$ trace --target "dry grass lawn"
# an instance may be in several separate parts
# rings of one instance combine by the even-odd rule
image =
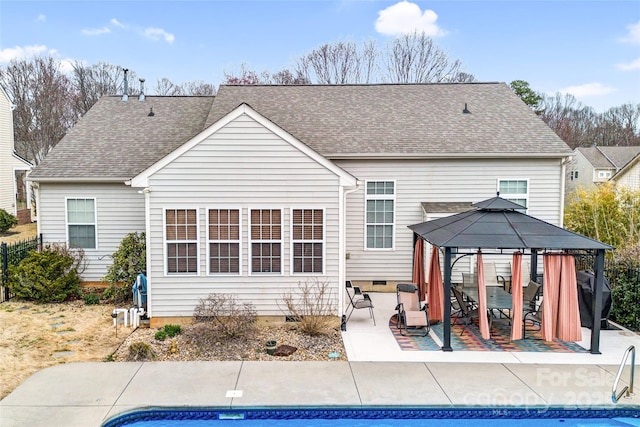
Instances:
[[[130,328],[118,327],[118,337],[116,338],[111,313],[114,307],[110,305],[85,305],[83,300],[60,304],[38,304],[15,301],[0,303],[0,326],[1,330],[0,347],[0,400],[38,370],[57,364],[84,361],[102,361],[111,355],[130,332]]]
[[[31,223],[29,224],[19,225],[10,229],[10,230],[5,233],[0,233],[0,242],[4,242],[8,244],[12,244],[21,241],[33,238],[37,236],[37,223]]]

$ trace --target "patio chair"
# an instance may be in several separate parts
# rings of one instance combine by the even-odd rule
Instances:
[[[535,307],[541,285],[533,281],[529,281],[528,285],[523,289],[523,308],[525,311],[535,309]]]
[[[430,328],[427,309],[427,303],[420,307],[418,288],[412,284],[397,284],[397,304],[396,309],[398,313],[398,321],[397,325],[400,330],[401,335],[418,335],[409,331],[409,329],[413,330],[422,329],[422,336],[426,336],[429,332]]]
[[[506,282],[503,276],[496,274],[496,267],[494,262],[483,262],[484,272],[485,286],[499,286],[506,290],[505,284]]]
[[[353,313],[357,309],[369,309],[370,316],[373,320],[374,326],[376,325],[373,309],[374,307],[370,297],[367,293],[362,293],[360,288],[357,286],[353,286],[350,280],[346,280],[346,290],[349,300],[349,307],[347,307],[347,316],[345,321],[345,325],[347,323]],[[351,294],[351,290],[353,291],[353,295]]]
[[[540,331],[542,320],[542,312],[543,306],[541,300],[538,304],[534,299],[532,306],[528,307],[524,307],[523,324],[523,339],[526,339],[526,327],[528,323],[534,326],[537,326]]]
[[[452,291],[457,301],[460,308],[461,313],[460,317],[456,319],[456,323],[460,319],[463,324],[470,324],[474,319],[478,319],[479,317],[478,309],[468,302],[464,300],[462,293],[457,288],[451,288]],[[465,329],[463,328],[460,334],[461,335],[464,333]]]

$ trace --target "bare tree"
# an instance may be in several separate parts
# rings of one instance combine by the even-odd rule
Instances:
[[[296,66],[296,72],[307,80],[316,82],[320,84],[347,84],[370,83],[374,72],[376,53],[375,45],[371,42],[365,43],[361,49],[353,42],[339,42],[332,44],[325,44],[307,54],[298,60]]]
[[[78,114],[83,115],[104,95],[111,95],[122,94],[124,89],[124,69],[120,66],[104,62],[100,62],[90,65],[86,65],[78,61],[73,64],[73,71],[71,77],[76,93],[76,102],[74,108]],[[127,74],[128,84],[128,95],[132,95],[138,93],[139,89],[132,83],[136,81],[136,72],[129,69]]]
[[[162,78],[156,81],[156,85],[154,89],[155,94],[161,96],[176,96],[183,95],[183,91],[181,86],[175,84],[166,78]]]
[[[413,32],[396,38],[390,41],[383,55],[383,61],[385,73],[384,77],[386,81],[397,83],[420,83],[456,81],[457,77],[461,72],[461,62],[457,60],[451,61],[445,52],[436,45],[432,38],[423,33]],[[464,74],[467,80],[468,75]]]
[[[215,95],[215,89],[213,84],[210,84],[203,81],[189,81],[182,85],[184,95],[200,96],[204,96]]]
[[[606,145],[627,146],[640,145],[640,103],[635,105],[629,103],[618,107],[614,107],[601,115],[601,119],[598,128],[600,134],[598,138],[601,142],[598,145]]]
[[[60,62],[50,57],[38,57],[31,59],[12,60],[5,70],[1,70],[1,79],[16,106],[14,113],[14,134],[17,144],[22,147],[23,155],[38,164],[42,159],[76,121],[78,117],[73,108],[74,91],[71,82],[61,70]]]

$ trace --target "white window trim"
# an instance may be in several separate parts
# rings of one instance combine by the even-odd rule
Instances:
[[[200,261],[201,263],[200,254],[200,211],[199,207],[189,206],[167,206],[162,208],[163,240],[163,252],[164,274],[165,277],[188,277],[199,276],[201,270]],[[196,267],[196,272],[186,273],[172,273],[168,272],[168,257],[167,244],[168,242],[166,232],[166,210],[196,210],[196,252],[197,256]],[[190,240],[171,240],[170,243],[194,243]]]
[[[611,178],[612,174],[613,173],[609,170],[599,170],[597,171],[598,175],[597,179],[607,179]]]
[[[517,178],[498,178],[496,184],[496,191],[499,192],[500,197],[507,200],[512,199],[525,199],[526,203],[526,208],[524,210],[526,215],[530,207],[530,185],[529,178]],[[525,195],[517,193],[504,193],[500,192],[500,181],[525,181],[527,186],[527,191]]]
[[[284,276],[285,243],[284,227],[285,215],[285,208],[267,206],[257,207],[249,207],[247,211],[247,230],[248,252],[248,262],[247,271],[249,276]],[[251,210],[281,210],[281,236],[280,240],[281,248],[280,261],[281,259],[280,272],[252,272],[252,243],[269,242],[277,242],[277,240],[252,240],[251,235]]]
[[[233,206],[207,206],[205,211],[206,223],[206,267],[207,275],[212,276],[242,276],[243,264],[242,262],[243,258],[242,236],[243,230],[242,226],[243,222],[243,210],[241,207]],[[209,237],[209,210],[239,210],[239,236],[238,240],[211,240]],[[239,246],[239,269],[238,273],[212,273],[210,270],[210,243],[235,243],[237,242]]]
[[[95,197],[77,196],[66,196],[65,199],[65,225],[66,241],[68,246],[70,247],[69,229],[69,225],[92,225],[85,223],[70,223],[69,221],[68,200],[93,200],[94,204],[94,220],[93,224],[95,228],[95,248],[81,248],[85,251],[97,251],[99,247],[98,240],[98,232],[97,211],[98,209],[97,204],[97,200]]]
[[[364,190],[364,222],[363,236],[364,235],[363,247],[365,251],[391,251],[395,250],[395,243],[397,231],[396,219],[397,215],[397,183],[395,179],[370,179],[365,181]],[[371,248],[367,247],[367,237],[368,239],[367,230],[367,200],[394,200],[394,206],[392,228],[392,243],[391,248]],[[369,182],[393,182],[394,186],[394,191],[393,195],[378,194],[369,196],[367,193],[367,187]]]
[[[289,231],[290,239],[290,248],[289,252],[290,266],[290,276],[315,276],[317,277],[326,276],[326,234],[327,224],[326,209],[317,207],[301,207],[297,206],[290,208],[289,213],[290,220],[289,221],[290,227]],[[323,233],[322,240],[308,240],[304,239],[300,240],[294,240],[293,235],[293,210],[321,210],[323,217]],[[322,273],[316,273],[294,272],[294,243],[322,243]]]

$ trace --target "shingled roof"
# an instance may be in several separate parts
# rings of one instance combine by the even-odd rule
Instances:
[[[119,97],[103,97],[62,140],[31,174],[33,180],[84,179],[126,180],[133,177],[242,104],[246,104],[313,149],[328,158],[375,158],[495,157],[540,156],[562,157],[571,153],[569,147],[503,83],[454,83],[446,84],[305,85],[295,86],[221,86],[216,97],[149,97],[142,103],[133,98],[124,103]],[[150,107],[156,115],[149,118]],[[465,106],[470,113],[462,113]]]
[[[242,103],[247,103],[257,111],[318,152],[329,158],[360,157],[428,157],[470,155],[520,156],[543,155],[563,156],[571,153],[570,148],[503,83],[454,83],[446,84],[307,85],[295,86],[221,86],[207,121],[208,126]],[[466,105],[471,114],[462,114]]]
[[[594,168],[605,168],[617,170],[621,169],[629,162],[640,153],[640,146],[600,146],[596,147],[578,147],[576,150],[580,151],[591,164]]]
[[[214,98],[210,96],[200,97],[163,97],[147,96],[144,101],[138,101],[134,96],[124,103],[120,97],[106,96],[100,99],[54,148],[30,175],[30,179],[86,179],[123,181],[131,178],[202,131]],[[153,116],[148,114],[153,110]]]

